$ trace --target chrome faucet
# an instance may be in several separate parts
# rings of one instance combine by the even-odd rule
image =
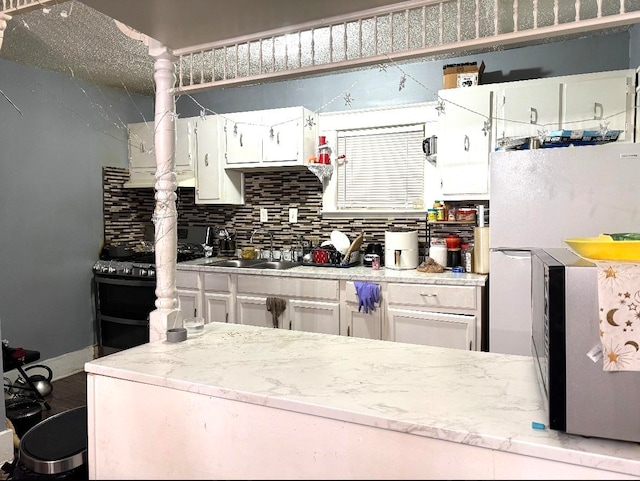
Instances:
[[[269,235],[270,241],[269,260],[272,261],[273,259],[273,242],[274,240],[273,233],[268,230],[264,228],[256,228],[252,233],[249,242],[251,244],[253,244],[254,235],[260,231],[264,232],[264,233]]]

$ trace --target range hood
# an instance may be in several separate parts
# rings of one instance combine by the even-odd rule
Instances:
[[[123,188],[154,188],[155,184],[155,175],[149,175],[141,176],[132,174],[130,180],[123,184]],[[178,187],[195,187],[195,177],[194,172],[181,172],[177,174],[177,181]]]

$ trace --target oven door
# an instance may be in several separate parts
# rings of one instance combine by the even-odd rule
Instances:
[[[97,334],[99,355],[105,355],[149,342],[149,313],[155,309],[155,288],[156,284],[155,279],[145,279],[107,276],[95,274],[94,278],[95,282]]]

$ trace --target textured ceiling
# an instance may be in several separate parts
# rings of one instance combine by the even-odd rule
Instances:
[[[395,3],[411,3],[397,0],[325,0],[321,2],[309,0],[174,0],[62,0],[58,3],[51,4],[23,13],[14,13],[12,20],[8,21],[0,54],[1,58],[79,78],[95,85],[123,89],[135,94],[154,95],[153,62],[144,43],[127,37],[116,25],[113,18],[154,38],[175,49],[232,39],[252,34],[262,33],[306,22],[325,20],[336,15],[365,10]],[[558,41],[564,37],[550,37],[535,42]],[[592,31],[591,36],[604,32]],[[495,48],[510,48],[503,45]],[[466,52],[455,52],[462,56]]]

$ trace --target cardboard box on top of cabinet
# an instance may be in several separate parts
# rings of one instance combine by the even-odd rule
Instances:
[[[477,62],[471,62],[456,64],[452,64],[443,66],[443,88],[445,89],[470,86],[479,85],[481,76],[485,67],[483,60],[479,66],[478,66]]]

